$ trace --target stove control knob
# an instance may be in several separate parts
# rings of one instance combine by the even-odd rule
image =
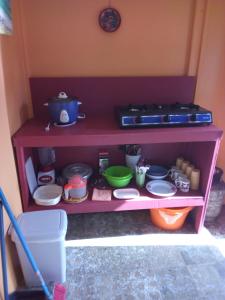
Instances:
[[[142,123],[142,119],[141,116],[137,116],[135,119],[135,123],[137,124],[141,124]]]
[[[196,115],[194,114],[190,116],[190,121],[196,121]]]
[[[163,115],[163,122],[167,122],[166,123],[170,122],[170,118],[169,115],[165,115],[164,117]]]

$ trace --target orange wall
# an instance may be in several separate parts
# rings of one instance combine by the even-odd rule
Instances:
[[[20,127],[22,123],[26,120],[28,114],[24,112],[24,107],[28,107],[28,82],[24,67],[24,61],[23,48],[21,44],[21,27],[19,21],[20,16],[19,15],[18,2],[13,1],[14,34],[11,36],[0,35],[0,129],[0,143],[1,147],[0,154],[0,184],[9,202],[14,214],[17,215],[22,212],[21,202],[17,177],[13,149],[11,141],[11,134]],[[7,244],[8,268],[9,291],[12,292],[15,288],[17,284],[16,269],[18,263],[15,258],[15,249],[13,248],[8,236],[6,235]],[[3,298],[2,276],[0,267],[0,298]],[[4,214],[5,230],[8,228],[9,220]]]
[[[208,3],[205,20],[205,24],[202,44],[201,57],[199,65],[198,78],[198,83],[196,93],[196,102],[206,106],[213,111],[215,124],[225,131],[225,0],[210,0]],[[225,142],[223,138],[217,164],[225,170]]]
[[[100,10],[108,5],[106,0],[93,1],[89,0],[38,0],[21,0],[22,15],[26,55],[26,62],[29,76],[84,76],[167,75],[198,75],[198,82],[195,101],[208,108],[213,110],[215,123],[225,130],[225,123],[221,108],[224,107],[224,92],[225,70],[224,66],[225,54],[225,0],[151,0],[114,0],[112,5],[120,11],[122,19],[122,25],[116,33],[106,33],[98,27],[98,15]],[[221,148],[218,164],[225,169],[225,145],[223,141]]]
[[[190,44],[194,4],[193,0],[141,0],[113,0],[113,5],[120,11],[122,20],[121,26],[116,33],[106,33],[98,26],[98,13],[107,6],[108,1],[102,0],[95,1],[91,0],[38,0],[22,0],[22,9],[28,67],[30,76],[75,76],[146,75],[183,75],[187,70],[190,52]]]

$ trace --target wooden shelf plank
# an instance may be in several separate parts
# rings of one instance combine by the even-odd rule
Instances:
[[[85,120],[82,120],[76,124],[70,127],[59,128],[52,125],[47,133],[45,130],[46,124],[41,121],[34,119],[27,121],[16,133],[13,138],[13,142],[15,146],[28,147],[43,147],[47,146],[58,147],[87,146],[109,145],[137,143],[141,144],[191,142],[215,141],[222,136],[222,131],[213,125],[206,126],[188,127],[164,128],[150,128],[128,129],[120,129],[115,119],[111,117],[98,116],[100,117],[89,117]]]
[[[157,198],[149,197],[148,194],[141,190],[141,195],[138,199],[124,200],[113,199],[110,201],[94,201],[90,200],[90,199],[78,204],[70,204],[60,200],[60,203],[54,206],[40,206],[35,204],[33,200],[30,200],[30,203],[26,211],[42,210],[47,209],[63,209],[67,211],[67,213],[80,213],[103,212],[116,211],[133,210],[146,209],[168,207],[174,207],[197,206],[204,206],[204,200],[202,195],[198,192],[194,192],[184,193],[178,192],[175,196],[166,198]],[[92,193],[89,194],[92,195]]]

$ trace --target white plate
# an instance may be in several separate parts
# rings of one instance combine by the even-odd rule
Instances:
[[[146,188],[151,194],[158,196],[164,197],[168,197],[172,196],[176,194],[177,190],[176,186],[169,182],[164,180],[152,180],[147,183]]]
[[[133,188],[128,188],[124,189],[117,189],[113,191],[113,194],[115,198],[120,199],[129,199],[136,198],[140,196],[140,194],[138,190]]]

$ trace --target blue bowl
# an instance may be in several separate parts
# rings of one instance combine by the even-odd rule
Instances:
[[[164,167],[159,165],[151,165],[149,170],[146,173],[147,177],[149,177],[151,179],[161,179],[165,178],[168,174],[169,170]]]

